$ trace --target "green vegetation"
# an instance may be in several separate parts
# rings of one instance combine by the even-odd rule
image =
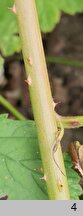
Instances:
[[[51,199],[58,200],[79,199],[82,195],[82,190],[79,184],[80,177],[72,168],[72,162],[68,154],[62,155],[61,144],[62,135],[64,135],[64,128],[68,128],[83,127],[83,116],[65,117],[60,116],[54,113],[53,105],[53,101],[50,88],[44,54],[42,44],[40,30],[43,32],[50,32],[60,20],[61,14],[63,12],[73,15],[77,12],[83,12],[83,0],[60,0],[62,1],[55,0],[51,1],[47,0],[43,1],[33,0],[29,1],[25,0],[15,0],[16,8],[16,14],[12,14],[11,8],[13,4],[13,0],[6,0],[2,1],[0,0],[0,6],[1,10],[0,15],[0,47],[1,53],[0,60],[0,64],[3,64],[2,56],[7,56],[16,52],[20,52],[22,48],[26,71],[27,82],[29,85],[29,90],[34,117],[34,121],[25,120],[24,116],[18,112],[15,108],[0,95],[0,103],[15,116],[21,120],[9,120],[7,114],[0,115],[0,195],[7,194],[9,200],[19,200],[23,199],[32,200],[44,200]],[[39,30],[35,8],[35,1],[36,3],[40,26]],[[66,62],[63,58],[60,63],[68,64],[72,64],[70,61]],[[57,61],[54,59],[46,58],[49,62]],[[52,152],[55,147],[59,144],[57,151]],[[53,153],[56,160],[58,165],[53,160]],[[16,24],[18,19],[18,25]]]

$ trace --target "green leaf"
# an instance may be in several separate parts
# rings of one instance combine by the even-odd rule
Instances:
[[[41,163],[37,139],[35,126],[34,122],[30,121],[19,121],[5,120],[3,119],[0,123],[0,195],[4,194],[8,194],[8,199],[13,200],[22,200],[20,199],[26,200],[24,199],[39,200],[44,199],[44,200],[48,199],[47,193],[46,190],[46,186],[42,180],[40,178],[43,174],[38,173],[38,172],[34,169],[42,167]]]
[[[79,185],[80,178],[78,174],[72,169],[72,162],[70,157],[66,152],[64,155],[64,159],[66,171],[67,175],[69,188],[70,192],[70,196],[72,200],[79,200],[79,196],[82,194],[82,190],[80,184]]]
[[[83,12],[83,0],[63,0],[59,1],[60,3],[60,7],[63,12],[67,13],[72,15],[78,12],[78,13]]]
[[[36,0],[37,8],[39,19],[41,30],[44,32],[48,32],[52,31],[56,24],[60,21],[61,14],[62,10],[64,12],[72,15],[78,12],[83,12],[83,0],[54,0],[51,1],[47,0]]]
[[[47,200],[48,198],[45,181],[44,183],[40,178],[44,175],[43,174],[38,172],[37,169],[42,167],[39,150],[37,137],[35,124],[34,121],[19,121],[6,119],[2,118],[0,122],[0,195],[4,194],[8,194],[8,199],[13,200],[27,200]],[[71,199],[78,199],[78,198],[81,193],[81,189],[78,183],[80,178],[79,177],[77,173],[71,169],[72,165],[70,157],[66,154],[64,157],[65,161],[65,163],[68,179],[69,187],[71,194]]]
[[[59,22],[61,13],[58,6],[58,0],[51,0],[53,1],[45,0],[36,0],[37,9],[39,18],[40,27],[43,32],[49,32],[55,27],[55,23],[56,24]]]
[[[0,14],[0,48],[4,55],[10,55],[14,53],[15,52],[19,52],[21,47],[20,40],[20,39],[16,34],[18,33],[18,29],[16,21],[16,17],[8,8],[12,7],[14,1],[12,0],[6,0],[2,1],[0,0],[0,9],[1,7]]]
[[[6,113],[4,114],[0,114],[0,120],[3,120],[8,118],[8,114]]]
[[[83,0],[59,0],[61,1],[55,0],[50,1],[48,0],[36,0],[36,3],[38,14],[40,26],[42,32],[48,32],[52,31],[56,24],[60,21],[61,13],[62,11],[69,14],[74,14],[78,12],[83,12]],[[18,35],[17,37],[18,29],[16,18],[16,15],[11,12],[8,8],[8,7],[12,7],[12,6],[14,2],[13,0],[3,0],[5,1],[0,0],[0,9],[1,7],[0,14],[0,48],[4,55],[10,55],[14,53],[15,52],[19,52],[21,48],[21,45],[20,40]]]

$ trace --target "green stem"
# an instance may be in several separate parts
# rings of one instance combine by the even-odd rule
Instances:
[[[18,119],[21,120],[25,120],[26,119],[21,113],[16,110],[17,109],[13,107],[4,97],[0,95],[0,104],[2,105],[11,113]]]
[[[35,0],[15,0],[16,6],[17,15],[19,27],[20,37],[21,35],[22,47],[23,53],[26,70],[26,74],[30,82],[29,89],[32,106],[36,125],[40,148],[40,150],[44,171],[44,173],[47,178],[46,182],[48,191],[49,199],[54,200],[68,200],[69,198],[69,193],[67,179],[60,171],[56,165],[53,159],[52,152],[54,142],[54,140],[56,144],[57,123],[55,120],[55,114],[53,109],[53,105],[51,92],[48,77],[44,54],[41,37],[39,26],[36,9],[35,4]],[[56,160],[61,169],[65,174],[66,175],[64,165],[61,148],[60,145],[58,149],[56,152]],[[62,186],[63,186],[61,191],[59,187],[61,181]]]
[[[53,57],[47,56],[49,57],[46,57],[47,62],[50,63],[58,63],[71,66],[75,67],[79,67],[83,68],[83,62],[82,61],[74,60],[70,60],[60,57]]]
[[[62,123],[64,128],[76,128],[83,127],[83,116],[60,116]]]

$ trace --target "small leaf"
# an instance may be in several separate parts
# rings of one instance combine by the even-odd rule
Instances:
[[[0,120],[3,120],[8,118],[8,114],[6,113],[4,114],[0,114]]]
[[[0,0],[0,9],[1,7],[0,14],[0,48],[3,54],[6,55],[10,55],[14,53],[15,52],[19,52],[21,48],[20,38],[16,35],[18,33],[18,29],[16,17],[12,12],[7,9],[13,5],[13,0],[6,0],[2,1]]]
[[[82,190],[80,185],[79,184],[80,178],[78,174],[72,169],[72,162],[70,157],[66,152],[64,155],[64,159],[67,175],[68,181],[70,193],[70,196],[72,200],[79,200],[79,196],[82,194]]]

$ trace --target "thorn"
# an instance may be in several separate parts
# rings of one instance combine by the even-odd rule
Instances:
[[[43,168],[37,168],[33,170],[40,172],[43,172]]]
[[[54,101],[53,102],[53,109],[55,109],[56,105]]]
[[[27,83],[30,87],[32,83],[32,82],[30,77],[30,75],[26,81],[25,79],[25,83]]]
[[[39,179],[46,181],[47,181],[47,175],[44,175],[44,176]]]
[[[16,7],[14,3],[13,7],[11,7],[7,8],[11,11],[15,14],[16,14]]]
[[[27,59],[27,60],[30,66],[31,64],[32,66],[32,61],[30,57]]]
[[[53,101],[53,108],[54,110],[56,106],[60,103],[62,102],[54,102],[54,99]]]

